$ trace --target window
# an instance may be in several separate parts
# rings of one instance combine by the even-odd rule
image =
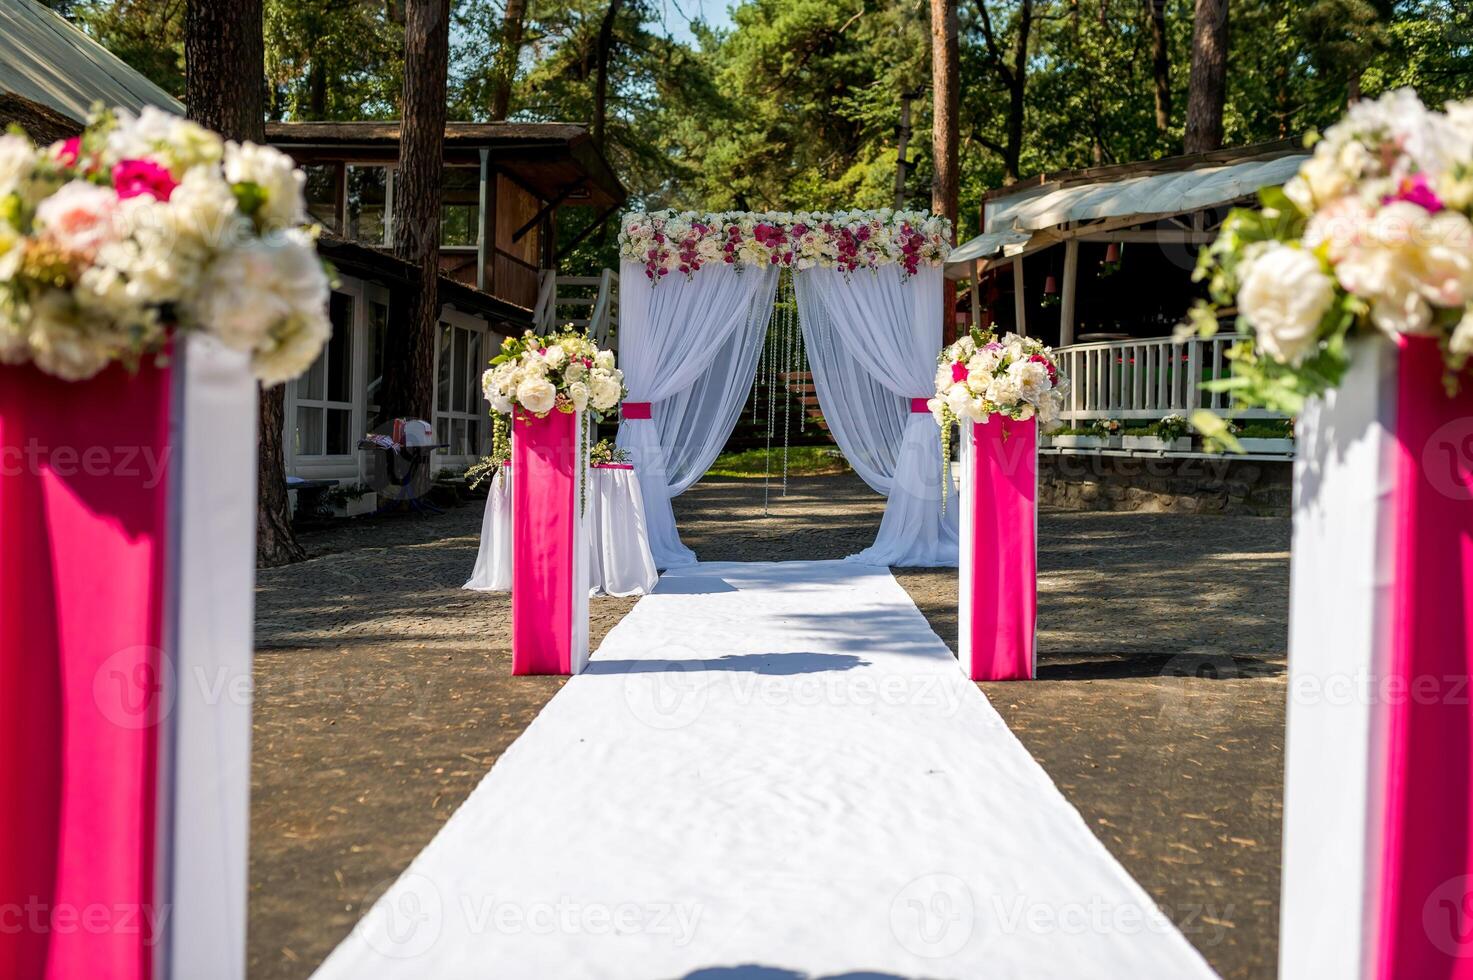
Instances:
[[[437,339],[436,418],[436,441],[450,446],[445,452],[448,456],[480,456],[486,453],[490,429],[488,411],[481,389],[480,379],[486,365],[482,350],[486,331],[457,324],[441,322]]]
[[[305,193],[308,215],[327,231],[334,234],[341,232],[338,210],[338,186],[341,170],[338,164],[308,165],[303,168],[306,176]]]
[[[354,452],[353,425],[353,341],[355,301],[353,296],[335,291],[331,296],[330,309],[333,332],[331,340],[307,373],[294,382],[295,407],[294,452],[297,457],[350,456]]]
[[[383,166],[363,165],[349,165],[346,174],[346,235],[350,240],[373,245],[389,245],[389,218],[392,193],[389,168]]]
[[[389,307],[386,301],[370,298],[367,303],[367,327],[365,336],[367,372],[370,379],[367,386],[367,406],[370,419],[376,418],[379,410],[378,396],[382,386],[389,319]]]
[[[480,168],[462,167],[448,167],[444,169],[441,226],[441,245],[445,247],[462,248],[475,248],[479,240]]]

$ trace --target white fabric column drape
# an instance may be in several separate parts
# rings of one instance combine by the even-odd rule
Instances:
[[[926,266],[904,281],[899,264],[869,270],[806,269],[795,273],[795,292],[811,370],[824,417],[850,464],[872,489],[889,498],[875,544],[849,559],[872,564],[910,566],[956,566],[958,559],[957,506],[942,510],[940,432],[931,414],[911,412],[911,400],[933,396],[937,355],[942,345],[943,275],[940,266]]]
[[[779,274],[777,268],[737,270],[723,263],[704,266],[688,278],[674,274],[653,285],[646,279],[643,264],[622,262],[617,355],[629,392],[627,401],[652,403],[652,419],[623,419],[617,444],[631,453],[643,496],[650,547],[657,566],[663,569],[693,564],[696,555],[681,543],[670,500],[698,480],[719,453],[736,422],[747,395],[774,300]]]

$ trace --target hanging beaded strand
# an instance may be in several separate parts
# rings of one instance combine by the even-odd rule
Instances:
[[[795,302],[791,273],[787,271],[784,275],[784,362],[783,399],[784,415],[783,438],[783,471],[782,494],[786,498],[788,491],[789,454],[791,426],[791,386],[793,375],[794,332],[796,327]]]

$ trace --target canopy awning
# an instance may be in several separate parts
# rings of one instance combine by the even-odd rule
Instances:
[[[1023,252],[1035,235],[1073,223],[1139,217],[1142,221],[1224,205],[1251,195],[1260,188],[1283,183],[1296,172],[1306,157],[1303,151],[1223,164],[1200,166],[1185,165],[1183,169],[1068,184],[1049,183],[992,200],[986,205],[986,227],[982,234],[954,249],[946,264],[950,275],[965,275],[975,261]]]

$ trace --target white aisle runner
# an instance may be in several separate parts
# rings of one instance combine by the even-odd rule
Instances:
[[[585,978],[794,980],[857,973],[867,977],[1190,979],[1214,974],[1095,837],[971,682],[888,571],[850,562],[706,563],[672,572],[606,638],[586,674],[571,680],[509,749],[437,836],[317,973],[326,980],[567,980]]]

